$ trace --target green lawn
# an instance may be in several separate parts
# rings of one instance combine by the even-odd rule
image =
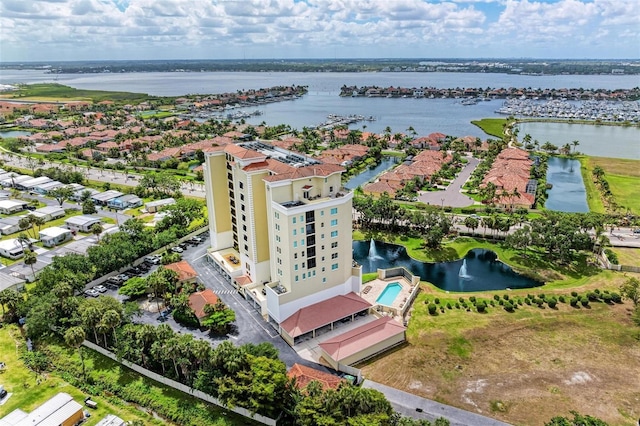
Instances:
[[[593,180],[592,170],[594,166],[590,157],[580,156],[579,160],[581,164],[581,172],[586,192],[588,205],[591,212],[600,213],[605,213],[605,209],[599,189],[596,186]]]
[[[640,248],[627,248],[611,247],[611,250],[616,253],[620,265],[636,266],[640,264]]]
[[[504,125],[508,123],[508,120],[504,118],[483,118],[485,119],[471,121],[471,123],[482,129],[486,134],[500,138],[502,138],[504,134]]]
[[[149,99],[149,95],[145,94],[125,92],[117,92],[77,89],[59,84],[53,83],[37,83],[39,84],[20,85],[16,91],[9,92],[9,96],[16,99],[37,99],[55,101],[69,101],[73,100],[98,102],[107,100],[112,101],[122,101],[141,102]]]
[[[636,177],[610,174],[606,174],[605,177],[610,186],[611,191],[617,203],[624,208],[622,210],[630,209],[635,215],[640,215],[640,179]]]

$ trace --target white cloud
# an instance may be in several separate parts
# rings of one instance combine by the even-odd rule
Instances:
[[[616,53],[632,57],[638,57],[638,27],[640,23],[640,0],[361,0],[113,0],[1,0],[0,5],[0,60],[25,60],[137,58],[178,58],[203,58],[203,52],[212,57],[242,57],[241,51],[249,50],[254,57],[290,57],[294,54],[315,57],[333,56],[338,51],[347,55],[392,57],[431,56],[506,56],[591,57],[604,55],[607,44],[616,43]]]

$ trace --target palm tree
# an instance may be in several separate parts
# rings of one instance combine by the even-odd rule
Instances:
[[[573,139],[572,144],[574,148],[573,153],[575,156],[576,152],[576,147],[580,144],[578,140],[574,140]]]
[[[33,277],[35,278],[34,264],[37,263],[37,254],[29,249],[25,249],[27,250],[24,250],[24,264],[29,265],[31,268]]]
[[[65,333],[64,337],[65,343],[71,347],[76,348],[79,353],[82,365],[82,370],[83,378],[86,378],[85,366],[84,362],[83,353],[81,349],[82,344],[86,337],[85,332],[83,328],[79,326],[75,326],[68,329]]]
[[[113,333],[114,342],[117,347],[116,327],[121,324],[121,318],[119,313],[112,309],[107,311],[103,314],[102,321],[105,327],[107,327],[111,329]]]

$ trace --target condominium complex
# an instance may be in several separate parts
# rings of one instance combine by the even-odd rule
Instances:
[[[335,298],[350,299],[360,293],[361,281],[361,268],[352,262],[352,194],[341,187],[342,167],[323,163],[258,141],[223,145],[206,153],[205,179],[211,241],[209,257],[219,271],[242,292],[267,319],[280,324],[305,308]],[[341,318],[326,318],[332,322]]]

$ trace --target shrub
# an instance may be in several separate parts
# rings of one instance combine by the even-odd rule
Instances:
[[[616,303],[621,303],[622,300],[620,294],[613,292],[609,293],[611,294],[612,301]]]
[[[570,301],[570,305],[573,307],[576,307],[578,304],[578,298],[576,297],[572,297]]]
[[[504,300],[500,299],[498,302],[500,306],[504,306],[505,302]]]
[[[589,301],[588,297],[584,296],[580,299],[580,304],[581,302],[582,306],[586,306],[585,307],[589,305]]]
[[[432,303],[428,305],[428,311],[430,315],[437,315],[437,306],[434,304]]]
[[[476,303],[476,308],[479,313],[481,313],[485,312],[487,307],[486,302],[482,301],[480,301]]]
[[[525,301],[525,302],[527,305],[531,305],[532,303],[530,298],[526,298]]]
[[[544,300],[541,298],[536,298],[536,300],[534,301],[538,307],[542,307],[544,303]]]
[[[571,294],[571,296],[576,297],[578,296],[578,293],[576,291],[572,291]]]
[[[460,309],[460,305],[457,301],[455,304],[456,309]]]
[[[521,306],[523,305],[523,300],[520,298],[517,299],[517,304]]]
[[[439,298],[435,298],[434,301],[434,302],[436,305],[440,304],[440,302]]]
[[[526,298],[529,299],[533,299],[534,297],[533,295],[529,294],[527,294]]]
[[[601,297],[603,302],[609,304],[612,302],[612,296],[609,294],[605,293],[604,295],[603,293]]]
[[[500,296],[496,294],[493,295],[494,300],[496,300],[496,301],[500,300]]]
[[[595,288],[594,293],[600,295],[601,293],[602,292],[598,289],[596,289]]]
[[[466,309],[467,307],[468,309],[468,304],[466,302],[462,302],[464,303],[461,303],[461,306]]]
[[[490,304],[492,307],[495,307],[495,302],[496,301],[492,300],[491,299]]]
[[[559,296],[559,302],[564,303],[566,303],[566,300],[564,295],[560,295],[562,296]]]
[[[424,302],[424,304],[427,304],[427,306],[430,302],[428,298],[426,298]]]
[[[447,303],[447,309],[452,309],[452,307],[451,303]]]
[[[504,305],[504,309],[508,312],[512,312],[514,311],[514,307],[510,301],[506,301]]]
[[[503,297],[504,300],[509,300],[509,296],[508,294],[504,294]]]
[[[617,265],[619,264],[619,262],[617,254],[610,249],[606,248],[604,251],[607,257],[612,264]]]
[[[471,296],[469,299],[472,304],[475,304],[476,302],[476,298],[475,296]]]
[[[554,308],[556,307],[557,303],[557,301],[553,298],[552,298],[547,301],[548,306],[553,309]]]
[[[545,300],[546,296],[544,293],[542,295],[541,293],[538,297],[543,300]]]
[[[459,299],[458,299],[460,303],[463,303],[464,302],[464,298],[463,297],[459,297]]]
[[[592,292],[588,292],[587,291],[586,296],[590,301],[597,301],[599,297],[598,296],[596,293]]]

